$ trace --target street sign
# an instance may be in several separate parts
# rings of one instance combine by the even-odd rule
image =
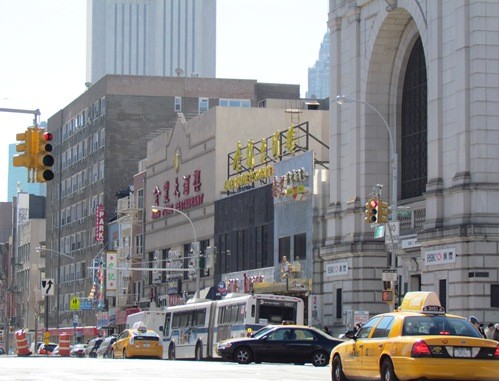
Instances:
[[[386,244],[390,244],[392,243],[397,244],[399,243],[400,235],[400,222],[398,221],[392,221],[388,223],[387,224],[387,230],[385,234],[385,242]]]
[[[394,270],[388,269],[390,270],[383,270],[382,273],[382,281],[385,282],[397,282],[398,280],[398,275],[397,270],[393,269]]]
[[[385,225],[381,225],[376,227],[375,226],[374,234],[374,238],[383,238],[385,235]]]
[[[80,310],[80,303],[79,299],[75,296],[71,299],[70,304],[70,310],[71,310],[75,311]]]
[[[52,296],[54,295],[55,285],[54,279],[48,278],[46,278],[41,280],[41,290],[42,296]]]
[[[44,332],[44,341],[43,339],[44,344],[49,344],[50,342],[50,333],[48,332]]]

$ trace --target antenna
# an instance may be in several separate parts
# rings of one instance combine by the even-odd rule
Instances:
[[[184,74],[184,73],[183,69],[179,68],[177,68],[176,67],[175,72],[178,77],[182,77]]]

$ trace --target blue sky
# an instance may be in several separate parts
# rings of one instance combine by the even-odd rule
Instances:
[[[2,2],[0,15],[1,56],[0,65],[0,108],[10,108],[30,110],[40,109],[42,121],[47,119],[85,91],[86,49],[86,14],[87,0],[18,0]],[[302,97],[307,90],[308,68],[313,66],[318,57],[321,42],[327,29],[328,0],[217,0],[217,78],[255,79],[261,82],[300,84]],[[33,116],[29,114],[0,113],[0,127],[4,137],[0,143],[0,178],[4,179],[0,186],[0,201],[7,201],[7,187],[6,183],[8,166],[8,144],[16,142],[15,135],[33,124]]]

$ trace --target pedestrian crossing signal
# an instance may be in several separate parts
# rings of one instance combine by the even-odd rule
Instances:
[[[387,290],[382,290],[382,301],[384,302],[391,303],[393,300],[393,290],[389,289]]]

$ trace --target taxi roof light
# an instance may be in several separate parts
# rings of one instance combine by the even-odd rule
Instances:
[[[445,313],[445,309],[441,305],[438,295],[434,292],[422,291],[414,291],[412,292],[407,292],[398,310],[401,311],[408,311],[435,314],[441,314]]]

